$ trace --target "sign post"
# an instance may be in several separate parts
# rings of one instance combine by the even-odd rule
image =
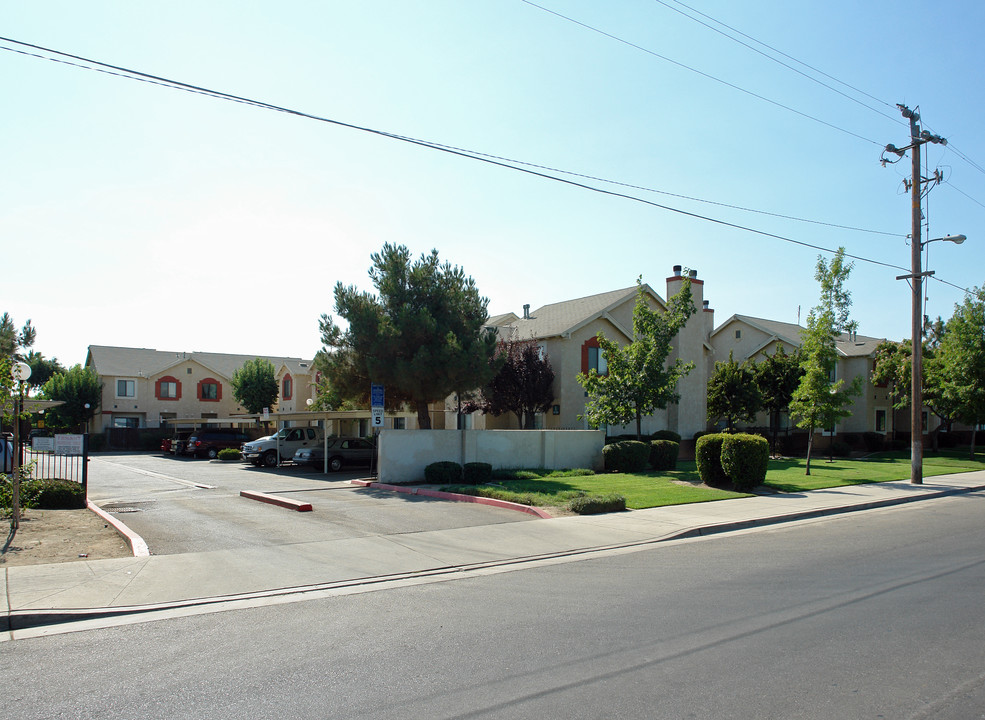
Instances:
[[[378,454],[378,438],[379,430],[383,428],[384,424],[383,418],[384,408],[384,385],[372,383],[371,386],[371,425],[374,437],[374,444],[373,461],[371,461],[371,475],[376,476],[375,462]]]

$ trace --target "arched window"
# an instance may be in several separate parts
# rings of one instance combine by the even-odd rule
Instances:
[[[181,383],[174,376],[165,376],[156,381],[155,386],[155,397],[160,400],[175,401],[180,399],[181,395]]]
[[[599,375],[603,375],[607,374],[607,364],[603,352],[598,343],[597,337],[592,337],[583,343],[582,348],[582,373],[587,375],[590,369],[595,369]]]
[[[197,388],[197,396],[200,401],[217,402],[222,399],[222,384],[217,380],[211,377],[199,381]]]
[[[281,396],[284,401],[291,400],[293,396],[293,379],[290,374],[286,374],[282,381],[282,391]]]

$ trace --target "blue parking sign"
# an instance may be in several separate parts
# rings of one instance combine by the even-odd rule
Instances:
[[[384,407],[384,386],[381,384],[371,384],[371,407]]]

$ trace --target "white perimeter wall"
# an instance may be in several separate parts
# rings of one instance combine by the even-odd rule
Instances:
[[[424,480],[424,468],[430,463],[442,461],[489,463],[494,469],[548,468],[553,469],[576,468],[588,468],[600,471],[604,468],[602,452],[604,432],[596,430],[384,430],[379,435],[379,481],[387,483],[411,482]]]

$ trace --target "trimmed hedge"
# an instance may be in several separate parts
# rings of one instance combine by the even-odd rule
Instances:
[[[767,440],[758,435],[740,433],[725,435],[721,445],[720,466],[736,491],[746,492],[765,482],[769,459],[769,444]]]
[[[695,448],[695,458],[698,471],[702,481],[707,485],[718,488],[726,488],[730,487],[730,481],[722,466],[721,458],[723,441],[728,435],[723,433],[702,434],[696,441]]]
[[[218,459],[224,461],[231,461],[240,460],[242,456],[240,450],[233,448],[225,448],[218,451]]]
[[[86,501],[81,484],[73,481],[61,479],[34,479],[21,482],[20,490],[20,503],[23,508],[52,509],[82,509],[86,507]],[[0,485],[0,504],[6,512],[11,503],[11,484],[3,481]]]
[[[440,461],[426,465],[425,472],[425,479],[428,484],[446,484],[459,483],[462,481],[463,469],[461,464],[453,461]]]
[[[582,515],[621,511],[626,510],[626,502],[623,496],[616,494],[585,496],[576,498],[569,502],[568,509],[571,511]]]
[[[606,470],[618,472],[640,472],[646,469],[650,456],[650,444],[633,440],[627,440],[610,444],[603,447],[603,457]]]
[[[679,454],[679,443],[664,439],[657,439],[650,442],[650,447],[649,464],[655,470],[671,470],[675,469]]]
[[[491,464],[482,462],[469,462],[464,465],[463,482],[466,484],[479,485],[489,483],[492,479],[492,468]]]
[[[659,430],[650,435],[650,440],[668,440],[680,444],[682,440],[682,438],[680,434],[670,430]]]

